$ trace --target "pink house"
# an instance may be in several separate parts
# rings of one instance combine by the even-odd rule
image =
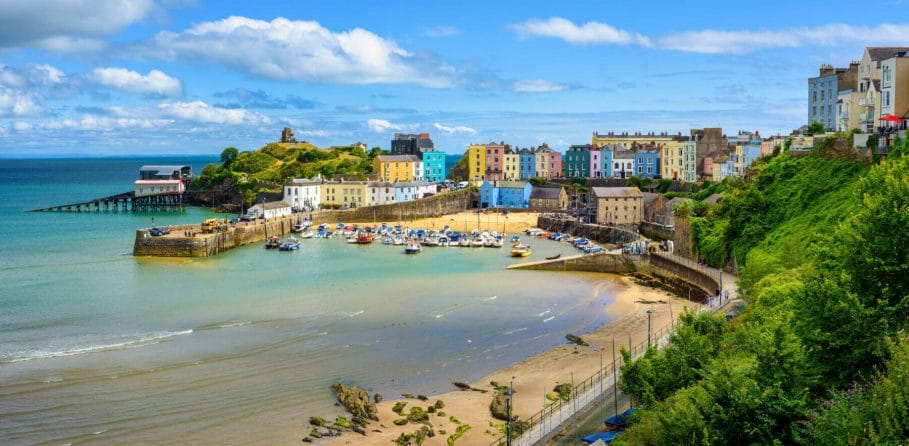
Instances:
[[[486,180],[491,181],[497,181],[503,179],[502,167],[505,150],[504,142],[500,142],[499,144],[491,143],[486,146]]]

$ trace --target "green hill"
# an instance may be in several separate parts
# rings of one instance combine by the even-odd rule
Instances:
[[[784,154],[757,164],[753,181],[727,188],[727,198],[701,218],[691,219],[694,249],[712,264],[721,266],[734,257],[740,268],[739,292],[748,302],[743,314],[729,322],[711,314],[686,315],[670,346],[662,351],[650,350],[643,358],[623,366],[622,388],[641,409],[635,423],[615,444],[904,444],[909,435],[909,346],[904,332],[909,324],[909,157],[902,156],[906,144],[901,142],[886,161],[872,166],[854,161],[854,154],[835,150],[836,140],[827,140],[810,155],[799,159]]]
[[[293,144],[271,143],[257,150],[240,152],[234,148],[228,148],[223,151],[221,157],[222,164],[208,164],[193,182],[190,189],[199,190],[234,190],[243,195],[245,204],[251,204],[257,192],[278,192],[288,178],[310,178],[320,175],[325,179],[337,174],[353,174],[365,180],[367,174],[372,172],[372,158],[382,152],[377,148],[373,148],[368,154],[364,149],[353,147],[338,147],[325,150],[307,143]]]

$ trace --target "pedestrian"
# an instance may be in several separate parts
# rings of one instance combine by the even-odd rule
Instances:
[[[727,302],[729,298],[729,294],[728,290],[726,291],[724,291],[725,296],[725,300],[727,300]]]

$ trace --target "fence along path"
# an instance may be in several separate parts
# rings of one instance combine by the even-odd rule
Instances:
[[[530,446],[541,442],[551,434],[559,429],[574,416],[585,410],[590,405],[605,400],[609,392],[618,392],[615,388],[621,376],[622,357],[618,356],[615,360],[615,370],[612,363],[606,365],[594,374],[575,386],[569,401],[559,400],[525,420],[532,426],[520,435],[512,439],[512,446]],[[674,331],[675,325],[674,321],[668,325],[661,328],[654,333],[651,341],[657,349],[661,349],[668,345],[670,338]],[[647,341],[642,341],[630,349],[632,359],[637,359],[643,356],[647,350]],[[720,306],[720,301],[712,299],[709,304],[699,308],[698,313],[708,311],[715,312]],[[503,435],[489,445],[506,445],[506,439]],[[727,283],[734,288],[734,282],[730,280],[727,274]]]

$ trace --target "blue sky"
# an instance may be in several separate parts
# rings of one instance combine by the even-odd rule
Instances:
[[[362,141],[387,148],[394,132],[431,132],[438,148],[450,153],[463,152],[467,144],[502,140],[522,147],[546,142],[562,151],[570,144],[589,143],[592,131],[683,131],[696,127],[721,126],[729,133],[742,129],[784,133],[806,123],[806,82],[823,62],[841,66],[860,57],[864,45],[909,45],[909,19],[899,14],[846,13],[856,4],[826,1],[786,2],[688,2],[652,0],[648,2],[428,1],[263,2],[168,0],[0,0],[0,157],[154,154],[213,154],[230,145],[248,151],[278,138],[282,126],[294,127],[297,137],[324,147]],[[880,11],[905,9],[906,1],[885,0],[874,7]]]

